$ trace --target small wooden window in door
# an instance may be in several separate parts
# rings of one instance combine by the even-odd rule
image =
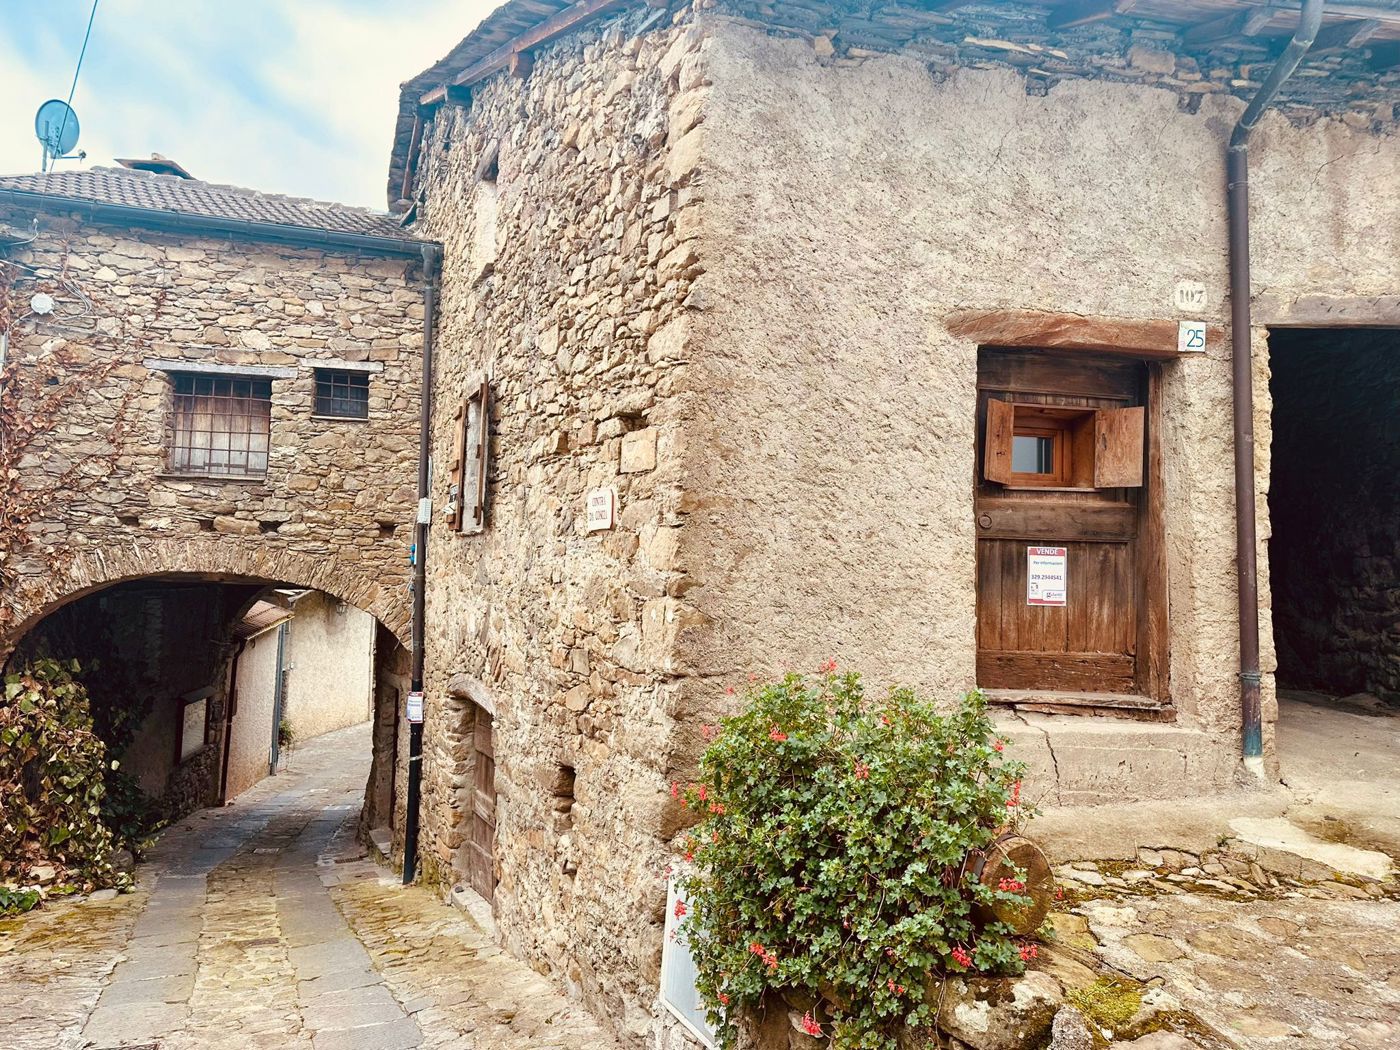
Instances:
[[[496,803],[495,770],[492,715],[479,705],[473,705],[474,715],[473,740],[474,762],[472,802],[469,837],[466,844],[468,881],[472,888],[487,901],[493,900],[496,883],[494,848],[496,825]]]
[[[974,500],[977,525],[977,669],[979,685],[987,689],[1117,697],[1116,706],[1138,706],[1121,698],[1165,702],[1165,582],[1162,562],[1160,468],[1155,426],[1147,425],[1156,400],[1156,366],[1134,361],[1069,353],[983,350],[979,358],[979,463]],[[1031,596],[1031,549],[1063,549],[1066,580],[1063,604],[1048,604]]]

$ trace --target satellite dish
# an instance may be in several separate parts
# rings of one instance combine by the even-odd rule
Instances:
[[[48,155],[57,159],[71,152],[77,143],[80,129],[77,116],[71,106],[59,99],[52,99],[40,105],[35,118],[35,133]]]

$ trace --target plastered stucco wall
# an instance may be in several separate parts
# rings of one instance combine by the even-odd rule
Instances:
[[[1034,97],[1014,70],[962,70],[936,81],[921,62],[900,55],[827,63],[810,46],[717,16],[704,19],[713,87],[704,117],[702,258],[690,375],[699,416],[687,434],[686,480],[697,502],[682,533],[680,559],[696,582],[689,595],[705,625],[683,635],[697,708],[722,705],[722,687],[750,672],[814,666],[831,655],[866,672],[875,686],[901,681],[948,697],[974,685],[975,552],[973,511],[976,345],[951,336],[944,321],[961,309],[1038,310],[1122,318],[1176,319],[1172,290],[1181,279],[1205,283],[1209,306],[1196,317],[1220,324],[1227,318],[1223,147],[1241,103],[1210,97],[1191,115],[1165,90],[1070,80]],[[1051,742],[1079,737],[1074,762],[1059,761],[1061,779],[1082,774],[1082,790],[1060,800],[1173,795],[1219,787],[1231,778],[1238,746],[1230,360],[1224,333],[1202,357],[1165,366],[1163,442],[1174,727],[1095,726],[1085,738],[1086,719],[1028,717],[1026,729]],[[1350,295],[1400,287],[1400,140],[1328,122],[1298,129],[1271,115],[1255,144],[1256,283],[1277,312],[1307,293]],[[1262,329],[1255,340],[1260,493],[1267,484],[1269,413]],[[1177,755],[1127,766],[1127,780],[1101,776],[1122,740],[1138,737]],[[1266,719],[1274,718],[1272,681],[1266,682]],[[1265,668],[1274,665],[1264,611]],[[1055,755],[1034,754],[1048,778]],[[1261,496],[1261,551],[1269,528]]]
[[[250,638],[238,661],[236,683],[236,708],[230,732],[228,767],[225,797],[232,800],[268,775],[272,741],[279,627],[274,627]]]
[[[311,592],[296,601],[288,636],[288,677],[285,717],[297,742],[306,741],[321,734],[367,721],[371,716],[374,669],[375,620],[369,614],[339,602],[325,593]]]

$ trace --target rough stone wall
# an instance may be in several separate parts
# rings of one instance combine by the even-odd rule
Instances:
[[[8,253],[17,266],[13,295],[24,304],[39,288],[53,293],[58,306],[52,316],[23,315],[11,330],[10,357],[23,371],[62,361],[61,390],[73,390],[56,429],[44,435],[22,465],[25,486],[43,507],[30,529],[31,542],[8,562],[19,578],[2,600],[11,616],[0,628],[0,654],[51,608],[92,587],[158,571],[223,572],[318,587],[371,612],[405,637],[408,618],[406,539],[413,516],[422,306],[417,267],[402,260],[93,225],[58,212],[39,217],[38,239]],[[210,480],[168,474],[167,446],[172,394],[167,374],[144,365],[146,359],[290,368],[295,376],[272,379],[271,454],[266,478],[254,481]],[[339,360],[383,366],[371,378],[368,421],[313,419],[314,367]],[[3,215],[14,228],[28,228],[31,215]]]
[[[706,271],[691,294],[709,307],[693,322],[690,383],[698,418],[686,434],[686,475],[693,508],[679,545],[703,628],[690,633],[678,661],[696,668],[688,710],[722,707],[724,686],[750,672],[814,666],[830,656],[867,671],[876,686],[899,681],[950,697],[974,684],[975,560],[973,501],[976,346],[949,333],[945,319],[962,309],[1040,310],[1121,318],[1178,318],[1172,291],[1179,280],[1203,281],[1209,304],[1196,317],[1218,324],[1227,319],[1223,147],[1241,103],[1212,97],[1188,114],[1169,90],[1070,80],[1035,95],[1015,71],[967,68],[936,78],[913,56],[830,56],[829,41],[778,37],[719,14],[704,18],[712,80],[700,168],[706,203],[698,250]],[[1176,795],[1221,786],[1231,778],[1239,733],[1228,339],[1224,325],[1204,356],[1166,366],[1164,450],[1172,690],[1178,725],[1133,727],[1130,736],[1070,718],[1031,718],[1018,725],[1053,802]],[[1370,294],[1396,287],[1400,201],[1392,180],[1400,149],[1395,133],[1324,121],[1300,129],[1271,115],[1255,141],[1256,282],[1283,310],[1299,296]],[[1268,477],[1269,407],[1261,330],[1256,373],[1260,489]],[[1074,744],[1073,756],[1046,751],[1057,740]],[[1271,681],[1266,684],[1266,718],[1275,717]],[[1050,777],[1058,756],[1063,793]],[[1265,614],[1266,670],[1273,665]]]
[[[358,609],[343,607],[332,597],[314,591],[297,600],[289,632],[289,674],[285,715],[296,741],[304,741],[334,730],[365,722],[371,715],[375,634],[374,618]]]
[[[664,842],[674,831],[666,787],[676,754],[694,751],[678,704],[673,639],[693,618],[675,548],[686,510],[680,470],[687,303],[694,276],[698,194],[692,183],[705,81],[700,36],[680,17],[642,8],[538,50],[528,78],[497,77],[474,89],[470,111],[443,107],[424,139],[418,233],[443,242],[445,253],[433,429],[435,521],[429,551],[423,859],[427,876],[451,881],[469,818],[471,737],[462,723],[472,708],[448,690],[495,708],[498,877],[494,909],[507,947],[558,980],[633,1043],[650,1033],[662,937]],[[445,523],[453,413],[484,372],[493,389],[488,525],[481,535],[454,534]],[[618,489],[618,527],[590,534],[585,529],[585,493],[603,485]],[[575,770],[573,807],[561,810],[553,787]]]
[[[408,758],[398,745],[400,736],[406,749],[407,726],[400,721],[404,698],[411,686],[411,653],[380,623],[376,628],[374,659],[375,702],[372,735],[373,756],[361,818],[362,830],[393,827],[399,839],[391,850],[401,857],[403,816],[406,811],[404,790]]]
[[[1312,689],[1340,695],[1367,691],[1391,703],[1400,703],[1400,490],[1400,429],[1395,422],[1396,405],[1400,403],[1400,336],[1393,330],[1329,331],[1280,329],[1271,333],[1269,348],[1275,429],[1269,512],[1274,526],[1270,550],[1279,687]]]

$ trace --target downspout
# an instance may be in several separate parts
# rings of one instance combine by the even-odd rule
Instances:
[[[422,246],[424,270],[424,305],[419,456],[418,463],[418,513],[415,532],[413,567],[413,593],[411,639],[411,691],[422,692],[424,678],[426,560],[431,510],[429,498],[434,322],[437,293],[437,278],[442,249],[434,243]],[[417,871],[422,764],[423,722],[410,722],[409,752],[407,778],[404,857],[402,880],[405,885],[412,883]]]
[[[285,619],[277,627],[277,639],[276,670],[274,684],[272,731],[268,776],[275,776],[280,758],[280,729],[285,699],[285,671],[286,639],[288,623]]]
[[[1255,482],[1252,330],[1248,177],[1248,141],[1263,112],[1310,49],[1321,23],[1324,0],[1304,0],[1295,34],[1234,127],[1227,153],[1227,201],[1233,381],[1233,408],[1241,708],[1243,727],[1243,760],[1247,769],[1261,779],[1265,776],[1263,757]]]

